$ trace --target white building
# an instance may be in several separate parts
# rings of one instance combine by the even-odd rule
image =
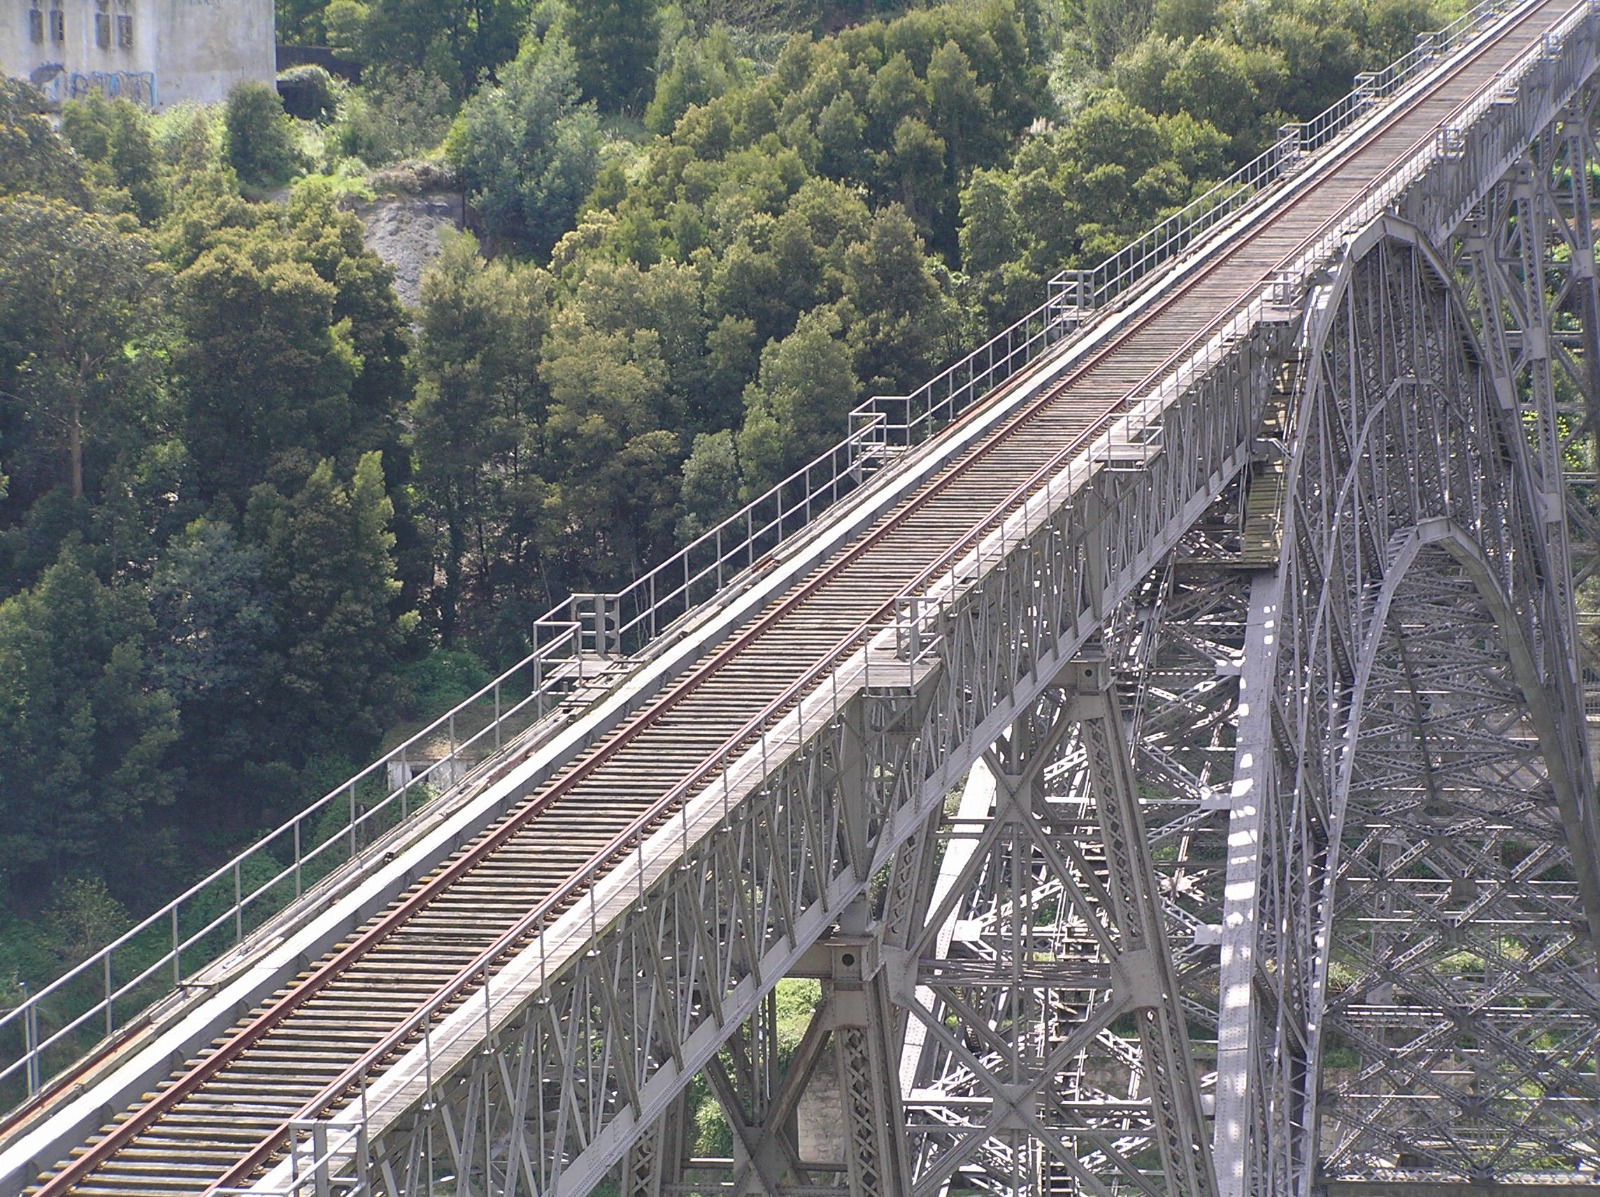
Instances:
[[[97,88],[160,109],[188,100],[206,103],[222,100],[235,84],[248,80],[273,81],[276,55],[273,0],[0,0],[0,72],[32,81],[58,102]]]

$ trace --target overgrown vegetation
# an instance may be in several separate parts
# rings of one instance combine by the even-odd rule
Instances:
[[[523,653],[533,618],[572,590],[611,590],[841,436],[850,406],[871,393],[900,393],[1038,300],[1057,269],[1093,261],[1251,156],[1282,120],[1308,116],[1449,13],[1427,0],[1066,0],[988,0],[887,12],[851,3],[816,9],[776,0],[540,0],[279,0],[280,28],[292,39],[331,46],[362,71],[360,85],[302,71],[291,118],[270,88],[243,86],[221,108],[149,114],[96,97],[68,105],[56,133],[25,84],[0,83],[0,783],[5,815],[0,978],[37,984],[369,757],[385,732]],[[370,171],[408,157],[468,190],[476,231],[448,243],[407,313],[339,193]]]

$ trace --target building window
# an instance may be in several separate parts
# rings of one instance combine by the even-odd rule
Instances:
[[[28,15],[30,39],[34,44],[42,44],[45,40],[45,15],[41,9],[35,7],[30,10]]]
[[[108,0],[98,0],[97,9],[94,20],[95,34],[95,41],[98,48],[105,49],[110,48],[112,25]]]
[[[50,40],[55,43],[64,43],[66,39],[65,30],[64,12],[58,0],[50,10],[49,21]]]
[[[123,13],[116,16],[116,30],[117,46],[122,49],[132,49],[134,45],[133,18],[130,14]]]

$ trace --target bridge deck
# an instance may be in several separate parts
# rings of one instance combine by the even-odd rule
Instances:
[[[1086,444],[1127,401],[1144,394],[1369,190],[1371,184],[1431,141],[1437,128],[1571,7],[1569,0],[1536,2],[1435,77],[1414,102],[1392,108],[1335,148],[1314,175],[1279,197],[1270,211],[1253,210],[1226,243],[1180,268],[1142,302],[1142,315],[1123,321],[1043,389],[1003,388],[983,409],[992,418],[999,403],[1017,406],[960,455],[782,595],[583,756],[404,894],[396,904],[314,965],[45,1175],[29,1193],[102,1195],[199,1193],[219,1184],[243,1184],[272,1158],[287,1132],[287,1121],[534,906],[603,851],[640,813],[719,751],[744,722],[864,625],[889,619],[885,597],[895,594],[1026,497],[1036,476],[1074,446]]]

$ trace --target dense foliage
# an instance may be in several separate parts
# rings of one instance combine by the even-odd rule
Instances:
[[[572,590],[610,590],[837,440],[859,399],[913,388],[942,362],[1037,302],[1052,272],[1096,259],[1254,154],[1282,120],[1310,115],[1445,14],[1426,0],[986,0],[899,13],[718,0],[663,9],[648,0],[279,0],[281,28],[294,39],[330,45],[363,69],[360,85],[303,72],[292,119],[269,88],[242,87],[221,108],[150,115],[96,96],[67,106],[56,132],[26,85],[0,81],[0,794],[4,812],[0,976],[37,981],[205,864],[314,796],[462,678],[523,652],[532,619]],[[412,177],[453,178],[469,193],[474,230],[447,242],[408,313],[342,197],[372,170],[410,156]]]

